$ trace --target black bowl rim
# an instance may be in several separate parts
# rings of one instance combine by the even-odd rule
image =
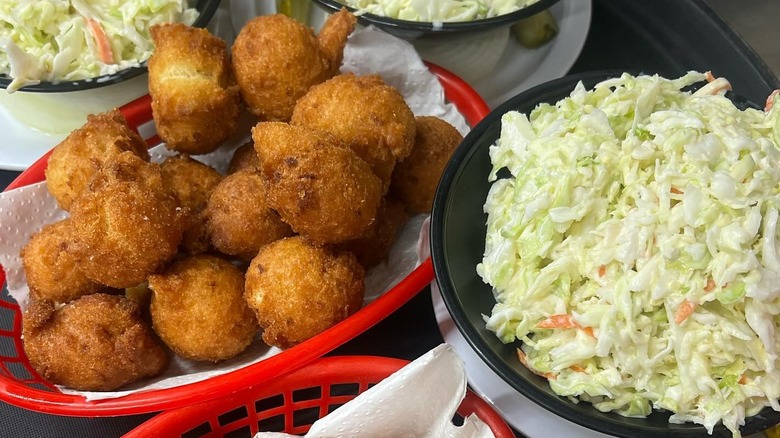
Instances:
[[[452,33],[462,32],[483,31],[495,27],[511,24],[520,20],[548,9],[560,0],[540,0],[535,3],[510,13],[488,18],[463,22],[445,22],[439,23],[404,20],[366,13],[357,15],[358,19],[368,24],[372,24],[390,31],[417,32],[424,34],[434,34],[438,35]],[[356,9],[345,5],[336,0],[313,0],[319,5],[330,12],[337,12],[342,8],[346,8],[355,14]]]
[[[603,70],[586,72],[570,75],[538,85],[522,92],[497,107],[472,129],[454,152],[443,173],[435,194],[431,216],[430,247],[435,276],[442,298],[455,324],[472,349],[497,375],[514,389],[535,403],[564,419],[596,431],[623,437],[643,436],[649,438],[677,436],[682,437],[711,437],[703,426],[691,423],[677,424],[668,424],[663,427],[638,427],[625,424],[627,418],[615,413],[608,413],[600,417],[585,416],[570,403],[561,398],[555,398],[529,384],[483,341],[476,326],[469,321],[451,279],[445,248],[443,232],[449,211],[451,189],[455,180],[461,172],[463,163],[468,162],[477,151],[476,142],[490,128],[501,121],[501,117],[507,112],[515,109],[523,103],[532,102],[536,105],[550,101],[546,97],[553,93],[568,93],[580,80],[589,88],[601,81],[628,73],[634,75],[656,73],[620,70]],[[743,434],[754,434],[780,422],[780,414],[768,406],[758,414],[745,419],[745,424],[741,429]],[[720,422],[715,428],[713,436],[732,436]],[[731,99],[742,105],[758,108],[756,104],[736,95]]]
[[[86,79],[71,81],[67,80],[52,82],[42,82],[38,84],[25,86],[16,91],[21,92],[58,93],[88,90],[102,87],[122,82],[146,73],[147,69],[147,61],[144,61],[137,66],[130,67],[114,73]],[[219,6],[221,0],[198,0],[198,6],[202,5],[198,16],[192,26],[203,28],[207,26]],[[4,74],[0,74],[0,89],[6,89],[12,82],[13,79]]]

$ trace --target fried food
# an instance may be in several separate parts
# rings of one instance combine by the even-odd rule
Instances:
[[[378,210],[376,220],[361,237],[340,244],[339,248],[352,252],[363,267],[367,270],[377,265],[386,259],[396,240],[398,232],[408,219],[404,204],[388,199],[384,199]]]
[[[394,88],[386,84],[379,75],[358,76],[350,73],[337,76],[311,88],[296,104],[291,119],[292,124],[316,129],[328,132],[346,143],[364,160],[369,164],[376,175],[382,180],[385,192],[389,186],[391,177],[396,161],[404,159],[411,152],[415,139],[415,127],[414,116],[401,94]]]
[[[260,158],[263,178],[267,182],[269,203],[292,228],[296,232],[318,243],[337,243],[360,237],[374,220],[382,195],[381,181],[374,175],[369,166],[352,151],[326,133],[279,123],[268,122],[259,124],[252,130],[256,150]]]
[[[251,260],[262,246],[292,234],[290,227],[281,220],[278,213],[270,207],[265,186],[260,175],[256,173],[241,171],[224,178],[215,188],[204,212],[206,220],[206,227],[210,242],[220,252],[247,261]]]
[[[225,42],[204,29],[191,27],[181,23],[160,23],[151,27],[150,31],[155,44],[155,50],[148,62],[149,80],[149,92],[152,98],[152,111],[158,134],[169,149],[194,155],[207,153],[214,150],[237,129],[240,103],[239,89],[233,76]]]
[[[416,139],[414,147],[410,155],[397,165],[393,176],[390,190],[393,196],[406,205],[408,210],[412,213],[430,213],[432,208],[433,200],[438,183],[449,159],[463,138],[456,128],[445,121],[436,117],[428,116],[415,117],[416,129]]]
[[[188,359],[215,362],[231,358],[245,350],[250,344],[258,330],[257,320],[244,299],[244,275],[239,269],[226,260],[216,256],[202,254],[176,261],[162,273],[149,276],[149,286],[153,293],[150,310],[154,329],[166,345],[180,356]]]
[[[133,287],[143,282],[147,276],[159,268],[174,256],[181,241],[184,224],[184,212],[175,194],[163,184],[162,174],[158,165],[145,162],[132,153],[123,152],[96,174],[81,197],[74,204],[72,210],[73,243],[67,249],[75,258],[79,267],[90,280],[116,288]]]
[[[232,174],[240,171],[259,172],[260,168],[260,161],[255,151],[253,142],[250,141],[236,149],[229,165],[227,173]]]
[[[267,344],[283,348],[289,348],[318,334],[360,309],[364,293],[364,271],[353,255],[347,251],[335,253],[314,244],[299,235],[278,241],[264,247],[252,261],[246,275],[245,298],[254,311],[263,330],[262,338]]]
[[[356,18],[345,9],[327,18],[318,39],[310,28],[293,19],[281,14],[255,17],[241,29],[232,48],[232,63],[241,95],[251,112],[262,120],[288,121],[296,102],[310,87],[331,77],[338,71],[347,37],[354,30]]]
[[[207,251],[209,247],[209,242],[206,230],[204,210],[213,190],[222,179],[222,175],[212,168],[185,155],[178,155],[167,158],[160,166],[164,184],[173,190],[181,202],[181,206],[187,209],[185,228],[181,245],[183,251],[190,254],[195,254]]]
[[[34,234],[22,250],[20,256],[22,260],[31,298],[38,300],[49,300],[58,303],[64,303],[85,295],[106,291],[106,287],[88,279],[79,268],[73,256],[66,251],[71,241],[71,223],[70,218],[44,226],[41,230]]]
[[[168,365],[168,355],[140,316],[138,303],[122,296],[102,294],[92,294],[77,299],[56,310],[52,301],[32,301],[23,316],[23,336],[24,350],[31,364],[41,376],[50,382],[78,390],[97,391],[110,391],[144,378],[159,375]]]
[[[129,128],[123,116],[117,110],[96,115],[89,115],[85,124],[70,134],[52,150],[45,173],[47,188],[63,210],[69,211],[73,203],[80,195],[96,172],[112,159],[122,152],[131,151],[146,161],[150,160],[146,143],[138,134]]]

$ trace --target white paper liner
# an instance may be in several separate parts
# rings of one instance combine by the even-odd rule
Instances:
[[[342,70],[362,74],[378,73],[401,92],[415,115],[433,115],[446,120],[465,135],[470,127],[453,105],[445,102],[443,88],[434,75],[429,72],[411,45],[373,27],[358,30],[350,36],[344,55]],[[45,181],[0,194],[0,264],[5,269],[8,291],[22,309],[26,308],[29,294],[19,253],[32,234],[44,226],[67,217],[67,213],[57,208],[56,202],[46,189]],[[117,398],[142,391],[169,388],[197,382],[241,368],[278,354],[281,350],[269,347],[258,339],[242,354],[230,360],[216,364],[189,361],[175,356],[165,373],[157,378],[144,380],[119,391],[106,392],[75,391],[59,386],[63,393],[82,395],[88,400]],[[427,216],[412,217],[399,233],[398,239],[386,261],[373,269],[367,274],[365,303],[372,301],[402,280],[419,265],[417,248],[421,224]],[[248,128],[252,121],[247,119],[241,121],[246,130],[230,139],[225,146],[210,154],[194,157],[224,173],[235,149],[250,139]],[[150,150],[153,161],[159,162],[172,153],[163,147],[159,146]]]

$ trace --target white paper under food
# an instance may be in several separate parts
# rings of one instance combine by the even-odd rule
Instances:
[[[464,363],[449,344],[441,344],[328,415],[315,422],[305,437],[310,438],[329,438],[370,437],[461,438],[494,437],[493,433],[487,425],[474,414],[467,417],[462,426],[454,426],[452,419],[466,392],[467,384]],[[286,436],[275,433],[257,433],[256,438]]]
[[[379,73],[394,83],[403,84],[400,89],[415,115],[433,115],[443,118],[465,134],[469,128],[461,114],[444,101],[443,87],[424,66],[411,45],[374,28],[357,30],[350,38],[345,51],[343,70],[360,74]],[[59,209],[42,182],[0,194],[0,263],[6,271],[8,291],[22,309],[26,308],[29,293],[19,254],[31,235],[45,225],[67,217],[67,213]],[[278,354],[281,350],[268,347],[258,338],[249,349],[237,357],[216,365],[190,361],[175,357],[164,375],[154,379],[148,379],[114,392],[89,392],[60,388],[65,393],[78,394],[92,400],[122,397],[136,392],[174,387],[199,381],[238,369]],[[366,303],[372,301],[403,279],[419,265],[416,249],[421,225],[426,216],[414,217],[404,226],[386,262],[369,271],[366,281]],[[244,120],[247,129],[243,135],[238,135],[228,141],[224,147],[213,153],[195,158],[212,166],[220,172],[224,172],[234,149],[250,139],[248,126]],[[154,161],[159,162],[172,153],[161,146],[150,151]],[[359,72],[353,69],[360,65]],[[406,60],[399,64],[398,59]]]

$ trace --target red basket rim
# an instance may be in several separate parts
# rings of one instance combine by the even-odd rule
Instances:
[[[89,417],[131,415],[178,408],[212,399],[243,389],[248,385],[272,379],[311,362],[365,331],[402,306],[434,279],[432,261],[428,258],[399,283],[372,302],[345,320],[320,334],[294,347],[262,361],[225,374],[200,381],[171,388],[150,390],[112,399],[88,401],[82,396],[42,390],[28,386],[8,376],[0,375],[0,400],[27,409],[51,414]],[[474,126],[490,112],[488,105],[474,89],[460,78],[442,67],[426,62],[431,72],[436,75],[443,87],[446,99],[455,105],[470,125]],[[152,120],[150,103],[151,99],[147,95],[127,104],[119,109],[132,127],[137,128],[140,124]],[[51,150],[34,163],[7,187],[6,191],[43,181]],[[0,285],[5,285],[5,273],[0,265]],[[27,362],[18,337],[16,343],[23,360]],[[10,304],[16,314],[21,313],[18,305]]]
[[[306,366],[265,384],[251,387],[222,398],[161,413],[130,431],[122,438],[140,438],[150,436],[179,436],[222,412],[227,412],[266,397],[320,385],[325,381],[337,379],[360,381],[367,380],[380,381],[411,362],[400,359],[376,356],[337,356],[318,358]],[[474,413],[489,426],[497,438],[514,438],[514,433],[502,417],[491,405],[469,389],[457,412],[464,416]],[[219,424],[212,424],[212,431],[218,430]]]

